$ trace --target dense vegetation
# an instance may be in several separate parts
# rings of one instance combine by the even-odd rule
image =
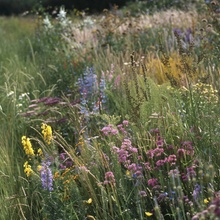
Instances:
[[[220,142],[219,105],[220,86],[219,15],[219,2],[200,3],[196,0],[189,11],[171,9],[146,13],[143,6],[146,2],[131,4],[119,10],[116,6],[98,15],[87,15],[83,13],[68,15],[63,7],[58,9],[55,18],[51,14],[35,17],[0,18],[0,95],[0,138],[0,180],[1,192],[0,196],[1,218],[17,220],[23,219],[74,220],[92,219],[121,220],[161,219],[176,220],[218,219],[220,215],[219,146]],[[157,8],[168,7],[165,2]]]
[[[193,5],[199,6],[202,3],[204,3],[204,0],[155,0],[154,1],[150,0],[137,0],[139,1],[133,0],[92,0],[94,1],[88,0],[40,0],[42,1],[36,0],[0,0],[0,15],[15,15],[20,14],[46,12],[52,12],[61,6],[67,8],[65,9],[69,11],[73,10],[78,11],[85,11],[88,13],[101,12],[105,9],[113,9],[113,7],[117,5],[117,7],[121,8],[125,6],[128,6],[130,10],[134,13],[138,10],[139,11],[152,12],[156,10],[162,10],[170,8],[184,9],[185,10],[189,8]]]

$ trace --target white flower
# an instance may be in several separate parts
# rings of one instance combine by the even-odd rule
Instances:
[[[45,27],[49,29],[53,27],[48,17],[49,16],[46,16],[43,21],[43,23],[45,26]]]
[[[23,104],[19,103],[15,105],[17,106],[15,107],[19,107],[18,108],[23,106],[21,105]]]
[[[66,10],[65,12],[64,8],[61,7],[59,12],[57,16],[60,20],[62,20],[66,18]]]
[[[86,17],[88,18],[84,19],[84,21],[83,21],[85,26],[88,27],[92,27],[94,25],[94,21],[90,18],[92,17]]]

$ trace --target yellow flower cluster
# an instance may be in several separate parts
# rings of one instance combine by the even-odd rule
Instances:
[[[42,168],[42,165],[38,165],[37,167],[37,171],[40,172]]]
[[[218,101],[218,91],[214,89],[212,85],[203,83],[196,83],[193,87],[193,92],[198,93],[198,91],[201,95],[205,95],[203,96],[208,100],[206,101],[217,103]]]
[[[30,156],[34,156],[35,154],[34,153],[34,149],[33,151],[32,145],[30,141],[30,139],[25,136],[22,136],[22,144],[24,148],[26,155]]]
[[[52,130],[51,126],[48,125],[44,123],[42,123],[41,130],[42,128],[42,133],[44,137],[45,142],[49,145],[50,143],[51,145],[51,141],[53,137],[52,136]]]
[[[33,172],[32,168],[31,170],[31,165],[28,164],[28,161],[26,161],[23,166],[24,168],[24,172],[28,178]]]
[[[39,148],[37,152],[38,157],[39,156],[42,156],[43,154],[43,152],[41,148]]]

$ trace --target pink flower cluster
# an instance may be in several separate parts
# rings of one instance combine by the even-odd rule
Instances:
[[[122,123],[122,124],[117,125],[117,128],[115,128],[112,124],[106,125],[108,126],[103,127],[101,131],[102,131],[104,135],[108,136],[109,135],[116,135],[120,132],[119,131],[123,134],[127,134],[126,127],[128,126],[129,122],[126,120],[125,119]]]
[[[143,170],[142,166],[135,163],[131,163],[133,164],[128,165],[127,169],[129,170],[131,175],[133,176],[131,177],[138,178],[142,177],[142,168]]]
[[[152,188],[156,186],[157,184],[158,186],[158,179],[156,178],[152,178],[148,180],[148,186],[152,187]]]
[[[182,147],[178,149],[177,153],[179,157],[185,157],[185,155],[193,156],[194,154],[194,150],[192,144],[192,142],[188,141],[184,141],[186,142],[182,142],[181,146]]]
[[[104,127],[103,127],[101,131],[102,131],[104,135],[108,136],[109,134],[113,135],[117,135],[118,134],[118,130],[114,128],[115,127],[111,124],[108,125]]]
[[[118,158],[119,163],[122,163],[127,166],[128,165],[131,163],[130,158],[131,156],[132,158],[133,154],[137,154],[138,153],[138,149],[135,147],[133,147],[131,142],[130,139],[126,138],[124,138],[122,142],[121,147],[119,148],[115,146],[114,145],[112,149],[116,154],[117,152]]]
[[[115,185],[116,182],[115,179],[113,172],[109,171],[105,173],[105,176],[104,185],[106,185],[110,184]]]

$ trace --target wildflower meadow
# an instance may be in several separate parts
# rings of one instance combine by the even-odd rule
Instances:
[[[68,12],[64,7],[57,8],[53,15],[46,10],[41,13],[18,17],[0,17],[0,91],[0,138],[0,183],[1,189],[0,200],[1,220],[124,220],[213,220],[220,219],[220,99],[220,2],[197,0],[182,4],[180,0],[177,8],[169,6],[169,1],[138,1],[121,8],[115,6],[98,14],[89,14],[79,11]]]

